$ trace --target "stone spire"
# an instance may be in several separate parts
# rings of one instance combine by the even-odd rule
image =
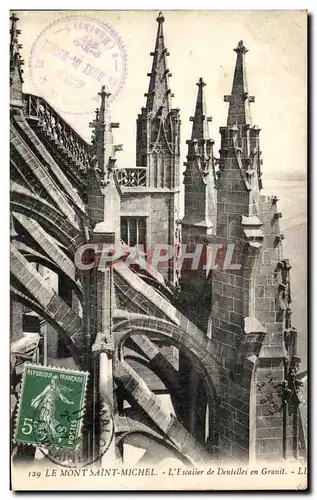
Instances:
[[[98,94],[101,98],[100,108],[95,111],[96,116],[94,121],[89,125],[93,130],[92,145],[93,143],[93,150],[97,163],[98,169],[103,173],[105,169],[105,131],[106,125],[105,121],[106,117],[106,101],[110,96],[111,94],[105,92],[105,86],[102,86],[101,90]]]
[[[99,119],[101,122],[105,122],[106,104],[106,100],[108,100],[111,95],[111,94],[106,92],[105,90],[105,86],[103,85],[100,92],[98,94],[101,98],[100,110]]]
[[[102,172],[106,172],[106,169],[115,164],[115,153],[122,150],[122,145],[114,145],[114,142],[112,130],[114,128],[118,128],[120,124],[111,122],[109,107],[109,98],[112,94],[105,92],[105,86],[102,86],[101,91],[97,94],[101,97],[100,109],[97,108],[95,112],[96,116],[95,120],[89,125],[93,130],[92,144],[93,148],[93,152],[97,161],[98,169]]]
[[[93,167],[89,172],[89,176],[87,181],[88,187],[88,208],[89,216],[92,226],[95,224],[94,233],[117,233],[117,237],[120,238],[120,196],[115,174],[116,162],[116,152],[122,150],[122,146],[114,144],[113,129],[119,128],[119,124],[111,121],[109,102],[109,98],[111,94],[105,91],[105,86],[101,86],[101,91],[97,94],[101,97],[100,107],[95,110],[95,119],[88,125],[93,129],[91,150],[94,160]]]
[[[234,50],[237,54],[232,90],[231,95],[224,96],[225,102],[230,102],[229,107],[227,125],[248,125],[252,126],[250,103],[255,101],[253,96],[249,96],[248,91],[246,70],[245,55],[248,51],[241,40],[238,45]]]
[[[198,90],[195,112],[194,117],[189,118],[193,123],[191,139],[201,139],[208,140],[210,139],[208,122],[212,121],[212,118],[207,116],[207,109],[204,88],[206,84],[203,80],[203,78],[200,78],[197,84]]]
[[[150,79],[146,102],[146,106],[141,108],[141,112],[137,117],[136,162],[138,167],[148,167],[147,184],[152,187],[173,189],[179,186],[180,133],[180,109],[171,107],[171,100],[173,96],[169,88],[169,78],[171,74],[167,68],[167,58],[169,54],[165,46],[163,31],[164,16],[160,13],[156,20],[158,24],[155,51],[151,53],[153,57],[152,70],[148,75]]]
[[[184,174],[185,196],[184,211],[184,217],[182,221],[182,232],[184,240],[190,240],[194,231],[197,237],[210,232],[215,221],[216,209],[215,190],[214,186],[215,182],[215,177],[213,153],[213,146],[214,142],[210,137],[208,122],[212,121],[212,118],[207,116],[207,109],[204,91],[206,84],[201,77],[197,84],[198,90],[194,117],[189,118],[193,123],[191,139],[187,140],[188,149],[187,160],[184,164],[186,167]]]
[[[23,82],[22,73],[23,73],[22,66],[25,62],[21,59],[20,50],[22,47],[22,45],[18,43],[18,35],[22,32],[17,29],[17,21],[20,19],[13,13],[10,18],[11,23],[10,34],[10,103],[12,107],[17,108],[23,108],[22,90],[22,86]]]
[[[169,77],[172,76],[168,69],[167,60],[169,53],[166,48],[164,39],[163,26],[165,19],[162,13],[160,12],[157,18],[158,27],[155,46],[155,50],[149,55],[153,56],[153,60],[151,73],[147,73],[150,78],[148,93],[144,95],[147,97],[146,106],[147,111],[152,112],[155,116],[159,110],[165,115],[171,110],[171,99],[172,95],[169,86]]]
[[[249,96],[248,91],[245,60],[247,50],[241,40],[235,50],[237,56],[231,95],[225,96],[225,101],[229,103],[227,126],[220,127],[221,141],[220,157],[218,161],[217,182],[216,181],[218,206],[217,211],[217,235],[221,237],[239,238],[241,233],[241,227],[247,237],[253,238],[256,244],[260,243],[263,238],[261,230],[262,223],[258,220],[260,201],[260,191],[262,187],[261,173],[260,128],[252,125],[250,103],[254,101],[254,97]],[[226,214],[223,211],[224,202],[226,207]]]
[[[198,90],[194,117],[190,117],[190,119],[193,123],[191,139],[186,142],[188,146],[188,154],[187,159],[191,160],[194,156],[198,161],[201,171],[208,174],[212,165],[213,157],[212,147],[215,142],[210,138],[209,127],[208,123],[212,121],[212,118],[207,116],[207,109],[204,88],[206,84],[201,77],[197,84]]]
[[[129,215],[134,212],[136,217],[139,217],[140,193],[146,194],[147,203],[153,208],[149,212],[146,223],[151,230],[146,232],[146,245],[151,246],[158,244],[167,243],[174,248],[178,237],[177,221],[179,217],[180,164],[180,110],[171,108],[171,99],[172,95],[169,88],[169,78],[170,74],[167,64],[167,50],[165,46],[163,31],[164,16],[160,13],[157,19],[157,33],[154,51],[152,65],[146,103],[137,117],[136,130],[136,170],[129,169],[132,175],[131,180],[136,179],[135,187],[129,192]],[[169,265],[159,269],[165,279],[173,283],[175,282],[175,270],[173,261],[169,260]]]

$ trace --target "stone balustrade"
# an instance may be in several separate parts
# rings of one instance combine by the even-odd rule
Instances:
[[[117,175],[120,186],[125,187],[139,187],[146,186],[146,168],[142,167],[133,167],[135,168],[119,169],[117,171]]]
[[[68,151],[76,161],[80,162],[87,170],[91,164],[91,158],[89,150],[89,145],[44,99],[40,97],[30,94],[24,94],[26,110],[26,116],[38,119],[38,123],[44,132]]]

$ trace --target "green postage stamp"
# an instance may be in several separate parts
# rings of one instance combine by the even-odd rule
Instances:
[[[88,373],[86,372],[27,364],[24,371],[15,434],[15,441],[19,444],[32,444],[37,446],[52,447],[71,451],[75,449],[79,441],[82,420],[85,404],[85,395]]]

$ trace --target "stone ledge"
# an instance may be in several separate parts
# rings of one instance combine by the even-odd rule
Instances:
[[[244,331],[246,334],[259,333],[267,333],[267,331],[265,327],[260,323],[256,317],[245,317],[244,320]]]

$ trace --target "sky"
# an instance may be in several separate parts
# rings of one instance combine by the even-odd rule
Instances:
[[[165,11],[164,33],[166,45],[170,53],[168,64],[173,76],[170,80],[171,89],[175,96],[172,101],[173,107],[180,108],[181,120],[182,161],[186,160],[187,147],[185,141],[190,138],[191,126],[188,118],[194,114],[198,78],[203,77],[207,84],[205,88],[208,112],[213,118],[211,125],[211,135],[215,141],[215,154],[217,158],[220,145],[219,127],[226,124],[228,104],[223,101],[223,96],[231,92],[236,55],[232,50],[242,38],[249,51],[246,56],[249,94],[255,96],[255,103],[251,105],[253,123],[262,128],[260,134],[263,163],[263,180],[275,178],[302,180],[306,179],[306,13],[299,11]],[[52,52],[52,43],[67,50],[74,48],[73,41],[77,28],[61,32],[53,28],[61,25],[61,20],[69,16],[81,16],[98,21],[94,25],[107,24],[113,34],[111,45],[118,44],[117,72],[124,81],[111,106],[112,121],[120,123],[120,128],[115,130],[115,142],[124,146],[124,150],[118,154],[118,167],[133,167],[135,163],[135,140],[137,115],[145,104],[144,92],[147,92],[152,60],[150,53],[154,48],[157,26],[156,19],[158,12],[154,11],[31,11],[19,12],[24,70],[24,92],[45,95],[44,84],[40,81],[38,71],[44,71],[53,91],[47,95],[47,99],[61,114],[86,140],[90,139],[89,123],[94,117],[94,110],[99,102],[91,99],[91,93],[96,94],[103,81],[88,77],[84,73],[85,87],[75,89],[69,86],[69,77],[78,75],[73,68],[64,64]],[[107,73],[113,60],[105,55],[97,58],[90,53],[88,61],[98,61],[101,70]],[[35,66],[40,58],[43,62],[40,70]],[[84,52],[77,46],[77,55]],[[124,75],[125,60],[128,69]]]

